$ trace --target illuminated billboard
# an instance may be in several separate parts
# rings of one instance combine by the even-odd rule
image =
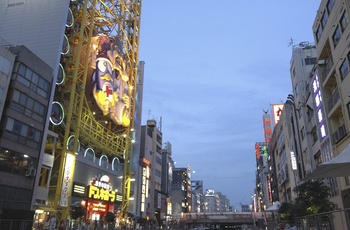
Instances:
[[[281,116],[283,111],[283,106],[285,105],[281,104],[273,104],[272,107],[272,114],[274,121],[274,125],[276,125],[280,119]]]
[[[119,40],[110,37],[101,33],[99,36],[93,38],[91,44],[91,53],[90,62],[93,70],[91,76],[91,81],[93,85],[92,93],[97,105],[102,112],[103,116],[109,117],[115,124],[127,127],[130,125],[130,105],[129,80],[129,76],[127,72],[127,65]]]
[[[264,114],[263,117],[263,122],[264,134],[265,144],[267,145],[270,141],[272,137],[272,132],[270,119],[270,115],[268,114]]]

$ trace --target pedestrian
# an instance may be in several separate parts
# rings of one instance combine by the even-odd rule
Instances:
[[[60,223],[58,230],[65,230],[65,225],[63,220],[61,220]]]
[[[95,219],[94,224],[94,230],[98,230],[98,223],[97,219]]]

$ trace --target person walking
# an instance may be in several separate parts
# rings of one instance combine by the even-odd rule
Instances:
[[[94,230],[98,230],[98,223],[97,219],[95,219],[94,224]]]

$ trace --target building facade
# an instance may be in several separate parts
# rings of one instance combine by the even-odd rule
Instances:
[[[127,217],[131,194],[131,179],[132,150],[136,97],[138,66],[139,29],[141,0],[127,5],[122,1],[112,1],[107,4],[97,5],[93,2],[85,1],[55,0],[50,2],[39,0],[16,2],[6,1],[0,3],[0,28],[1,46],[10,47],[19,60],[7,92],[8,102],[1,106],[3,131],[0,146],[4,153],[11,154],[27,156],[36,158],[27,162],[30,166],[29,177],[24,175],[26,182],[21,184],[30,195],[27,209],[32,212],[50,210],[58,220],[65,222],[72,204],[74,182],[88,184],[92,178],[75,177],[73,164],[78,161],[82,150],[87,151],[86,156],[93,155],[100,164],[110,165],[119,164],[123,166],[122,201],[122,216]],[[12,199],[20,199],[25,196],[20,193],[10,192],[18,195],[14,198],[5,195],[3,204],[10,203]],[[106,180],[105,173],[97,173],[102,165],[96,165],[92,172]],[[7,82],[1,80],[0,94],[5,94]],[[9,139],[20,138],[19,144],[10,146]],[[113,80],[99,78],[105,74],[109,75]],[[103,185],[112,188],[119,186],[117,182],[112,182],[111,186]],[[9,194],[11,189],[9,185],[3,193]],[[23,110],[22,114],[10,111]],[[18,104],[11,108],[8,104]],[[119,11],[128,12],[123,14],[118,14]],[[113,16],[108,12],[116,12]],[[116,31],[124,31],[122,35]],[[132,10],[126,8],[131,6]],[[112,177],[113,173],[107,176]]]
[[[0,184],[1,188],[1,208],[5,214],[1,217],[5,219],[22,220],[31,220],[30,215],[34,216],[33,207],[42,195],[47,197],[48,193],[47,188],[44,192],[38,188],[38,181],[36,176],[40,174],[41,168],[45,166],[52,167],[52,161],[43,158],[41,151],[43,147],[42,138],[45,134],[47,109],[49,105],[52,80],[52,69],[44,62],[24,46],[19,46],[15,47],[9,47],[3,51],[1,56],[4,64],[2,69],[8,71],[10,67],[11,75],[2,73],[5,78],[2,78],[2,91],[5,104],[0,125],[2,131],[0,135],[1,163],[3,164],[0,168],[1,180]],[[18,215],[19,209],[22,214]],[[11,82],[8,82],[10,76]]]

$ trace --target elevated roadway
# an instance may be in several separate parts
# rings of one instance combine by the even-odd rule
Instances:
[[[176,215],[173,215],[172,219],[169,223],[169,227],[173,229],[258,229],[255,224],[263,222],[263,215],[259,215],[259,213],[235,212],[224,212],[222,213],[184,213]]]

